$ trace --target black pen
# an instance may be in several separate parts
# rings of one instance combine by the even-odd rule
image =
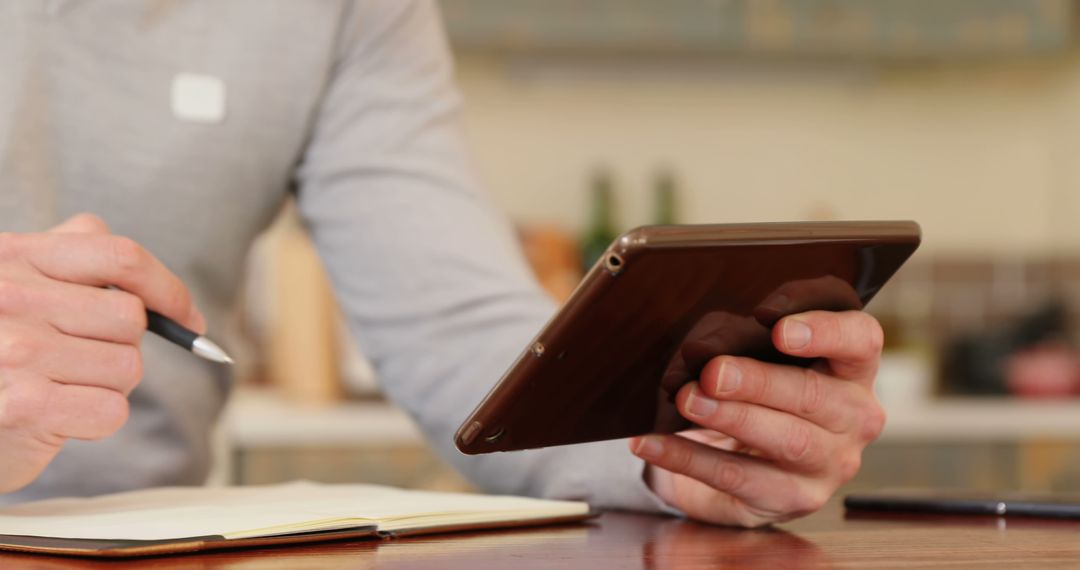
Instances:
[[[190,330],[170,319],[154,311],[147,310],[147,329],[165,339],[203,358],[214,362],[230,364],[234,363],[233,359],[218,345],[209,339]]]

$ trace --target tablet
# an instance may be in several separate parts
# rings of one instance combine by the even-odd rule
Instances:
[[[872,493],[848,495],[843,501],[847,511],[878,513],[921,513],[1004,517],[1009,516],[1068,519],[1080,519],[1080,495],[1062,495],[1028,494],[1009,492],[990,493],[959,490],[897,490]]]
[[[454,444],[466,454],[516,450],[628,437],[649,433],[672,433],[692,427],[678,412],[673,401],[681,386],[695,379],[707,362],[718,355],[746,356],[777,363],[809,364],[780,353],[771,344],[771,328],[782,316],[817,309],[842,311],[862,309],[917,248],[921,238],[919,226],[911,222],[818,222],[640,227],[620,236],[590,270],[565,304],[539,333],[457,431]]]

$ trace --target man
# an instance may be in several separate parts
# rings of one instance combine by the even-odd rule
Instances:
[[[0,3],[0,230],[0,339],[0,501],[12,502],[65,494],[93,494],[154,485],[200,483],[207,469],[207,434],[227,392],[226,372],[144,333],[144,308],[154,309],[198,331],[213,327],[235,298],[243,254],[289,193],[294,192],[358,342],[377,368],[387,394],[417,418],[443,456],[488,491],[588,499],[597,506],[676,512],[714,523],[755,526],[812,512],[856,472],[862,450],[882,428],[883,414],[871,391],[883,337],[876,321],[861,313],[809,313],[784,319],[775,328],[775,344],[787,354],[825,359],[812,371],[726,357],[715,360],[679,396],[680,411],[706,431],[465,458],[451,449],[451,432],[554,310],[525,268],[507,225],[478,191],[455,125],[458,103],[447,49],[433,3],[421,0],[323,1],[22,1]]]

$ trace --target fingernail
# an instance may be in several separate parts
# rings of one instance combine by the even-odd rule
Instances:
[[[725,361],[721,365],[718,375],[718,385],[717,390],[721,393],[727,393],[732,392],[738,389],[741,383],[742,376],[741,371],[737,366],[730,362]]]
[[[657,458],[661,456],[663,452],[663,444],[660,438],[655,436],[643,436],[639,441],[634,454],[644,458]]]
[[[714,400],[704,397],[696,387],[689,393],[686,404],[687,411],[690,415],[698,417],[705,417],[711,415],[717,408],[718,403]]]
[[[812,332],[809,326],[803,322],[792,318],[784,321],[784,325],[783,336],[788,349],[801,349],[806,347],[810,344]]]
[[[761,308],[779,313],[786,312],[791,304],[790,298],[784,294],[777,294],[767,298],[765,302],[761,304]]]

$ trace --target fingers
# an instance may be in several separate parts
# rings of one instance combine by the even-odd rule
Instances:
[[[111,390],[95,387],[59,384],[46,378],[23,373],[5,376],[5,381],[0,390],[0,417],[5,423],[0,428],[11,427],[33,435],[36,440],[55,446],[62,444],[63,439],[72,438],[92,440],[106,437],[114,433],[126,422],[129,413],[128,400],[121,394]]]
[[[718,449],[679,436],[667,435],[648,435],[631,441],[633,453],[658,468],[687,477],[721,493],[707,501],[686,501],[678,506],[690,510],[690,516],[712,522],[753,526],[799,516],[817,510],[827,501],[829,494],[805,479],[793,475],[762,459]],[[730,503],[725,505],[715,504],[725,500]]]
[[[131,239],[110,235],[108,226],[96,216],[78,214],[45,233],[29,234],[0,233],[0,449],[4,449],[5,461],[0,463],[0,494],[22,488],[40,474],[69,438],[98,439],[112,434],[126,422],[129,413],[127,397],[142,377],[142,356],[138,346],[146,328],[146,304],[198,331],[205,330],[202,318],[192,306],[190,293],[173,273]]]
[[[193,305],[190,293],[184,284],[157,259],[133,240],[120,236],[86,233],[48,233],[28,235],[5,234],[0,241],[0,257],[18,255],[23,257],[40,272],[53,279],[93,287],[115,286],[139,297],[147,307],[171,318],[198,332],[205,332],[205,320]]]
[[[49,414],[44,424],[49,431],[59,437],[89,440],[95,440],[107,437],[119,430],[126,422],[129,415],[129,404],[127,398],[115,391],[88,386],[68,385],[53,383],[50,387]]]
[[[869,385],[875,377],[884,340],[882,329],[874,318],[862,311],[833,312],[825,311],[812,311],[786,317],[773,328],[773,343],[780,351],[793,356],[826,358],[832,373],[841,378],[860,381]]]
[[[140,298],[122,291],[77,285],[40,277],[24,284],[0,280],[0,315],[20,317],[50,325],[60,332],[70,335],[92,339],[136,345],[140,343],[146,329],[146,310]]]
[[[107,342],[36,330],[32,327],[20,325],[8,325],[0,335],[0,374],[23,370],[31,370],[58,383],[104,388],[125,395],[129,394],[141,379],[143,371],[141,353],[134,345]]]
[[[883,414],[870,391],[859,384],[830,377],[814,369],[765,363],[749,358],[723,356],[711,360],[702,371],[699,384],[703,395],[712,399],[743,402],[764,406],[803,418],[833,433],[846,432],[859,422],[875,420],[870,416]]]
[[[832,450],[838,444],[836,435],[802,418],[767,407],[736,401],[717,400],[707,397],[694,382],[677,394],[676,403],[681,413],[699,426],[726,434],[783,466],[802,473],[819,473],[827,470]]]
[[[871,392],[883,341],[881,329],[875,320],[864,313],[815,311],[784,317],[772,328],[772,341],[779,350],[793,356],[822,359],[810,369],[759,362],[752,359],[726,356],[713,359],[704,367],[699,382],[684,386],[675,399],[679,412],[709,433],[731,437],[754,455],[715,448],[709,440],[723,441],[715,437],[646,436],[633,441],[633,452],[650,463],[646,482],[663,498],[692,517],[716,523],[749,526],[786,520],[817,510],[839,486],[853,477],[860,466],[862,449],[880,433],[885,415]]]
[[[753,310],[754,316],[763,324],[770,327],[784,316],[815,309],[842,310],[861,308],[863,303],[859,296],[848,282],[835,276],[829,275],[821,277],[787,282],[772,293]]]

